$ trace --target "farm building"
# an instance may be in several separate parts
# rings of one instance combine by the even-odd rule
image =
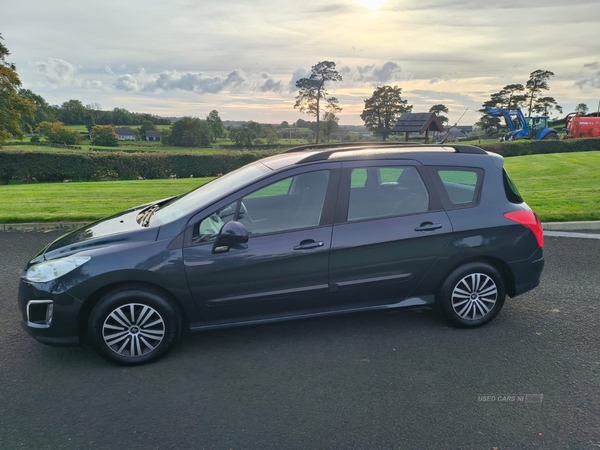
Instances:
[[[146,131],[145,140],[148,141],[160,141],[161,139],[161,135],[162,135],[161,131]]]
[[[411,139],[423,139],[427,145],[429,141],[429,132],[440,132],[444,131],[444,127],[435,113],[404,113],[400,118],[392,130],[393,133],[405,133],[405,141],[407,142]],[[418,135],[415,137],[410,137],[411,133]]]
[[[117,128],[116,127],[115,132],[117,134],[118,140],[127,141],[135,141],[135,135],[132,129],[128,128]]]

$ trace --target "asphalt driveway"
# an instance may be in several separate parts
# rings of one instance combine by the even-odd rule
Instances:
[[[459,449],[597,449],[600,445],[600,240],[546,238],[546,268],[540,288],[515,299],[509,299],[500,315],[489,325],[472,331],[451,328],[429,311],[361,314],[205,333],[183,339],[169,356],[150,366],[127,368],[112,365],[88,349],[63,349],[47,347],[32,340],[21,330],[16,303],[18,278],[26,261],[58,233],[0,233],[0,449],[181,448],[200,449]]]

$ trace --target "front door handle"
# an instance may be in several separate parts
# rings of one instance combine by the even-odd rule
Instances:
[[[419,226],[414,229],[416,231],[420,231],[424,232],[429,231],[433,231],[442,228],[443,225],[438,223],[439,224],[435,224],[431,222],[424,222]]]
[[[325,244],[321,241],[317,242],[311,239],[307,240],[304,240],[298,245],[294,247],[294,250],[303,250],[321,247]]]

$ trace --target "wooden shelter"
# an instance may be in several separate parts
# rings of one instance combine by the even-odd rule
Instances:
[[[420,135],[425,134],[424,137],[420,136],[412,139],[424,139],[426,145],[429,141],[429,132],[439,132],[444,131],[444,127],[435,113],[404,113],[400,118],[392,130],[393,133],[405,133],[406,138],[406,142],[409,142],[409,133],[419,133]]]

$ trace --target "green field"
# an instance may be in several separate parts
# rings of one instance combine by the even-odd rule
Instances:
[[[161,142],[139,141],[120,141],[118,147],[107,147],[95,145],[91,145],[90,140],[83,140],[74,146],[79,147],[83,150],[98,149],[116,151],[137,151],[144,152],[148,151],[153,152],[159,151],[172,152],[196,152],[209,153],[217,151],[240,151],[241,149],[237,147],[233,147],[234,143],[229,139],[217,139],[217,141],[207,148],[198,148],[163,146]],[[28,137],[23,140],[17,145],[7,145],[1,148],[4,150],[30,150],[53,151],[59,151],[61,147],[57,147],[42,145],[31,144]],[[304,145],[308,142],[303,139],[280,139],[274,146],[285,147]],[[252,148],[259,149],[262,147],[258,146]]]
[[[525,201],[536,211],[542,220],[546,222],[555,221],[600,220],[600,163],[600,152],[579,152],[577,153],[560,153],[544,155],[530,155],[505,159],[505,166],[518,188]]]
[[[0,187],[0,194],[3,200],[0,204],[0,223],[14,223],[52,221],[91,221],[117,212],[129,207],[185,192],[206,183],[210,178],[197,179],[121,181],[78,183],[24,184],[12,184]],[[505,165],[526,201],[538,214],[543,221],[600,220],[600,169],[600,152],[583,152],[515,157],[505,159]]]

